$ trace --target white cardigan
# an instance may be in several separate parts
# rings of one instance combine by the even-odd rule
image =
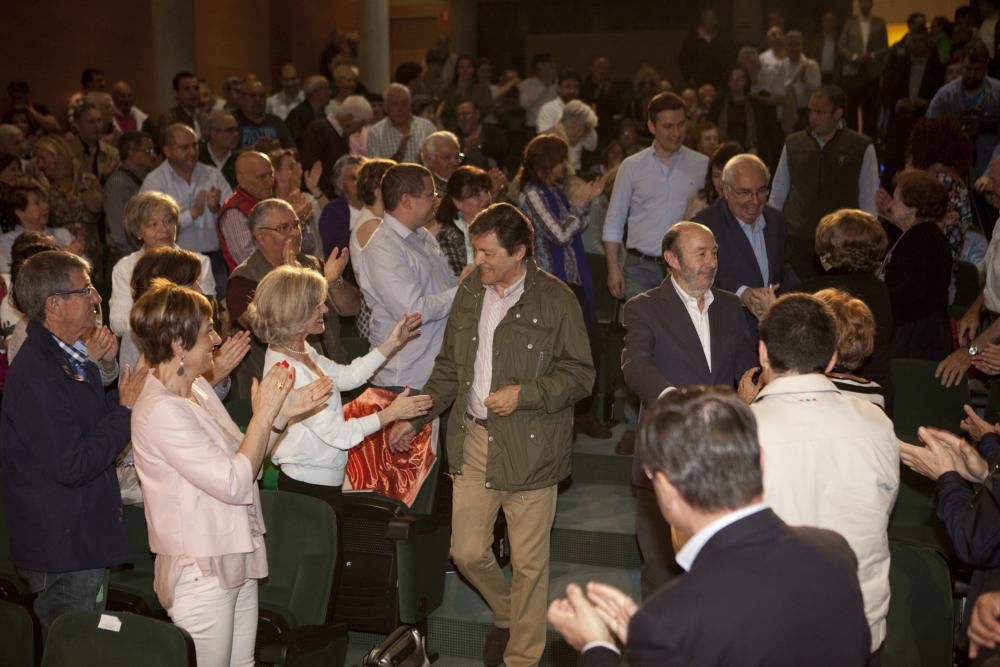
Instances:
[[[345,420],[339,390],[351,390],[365,383],[385,361],[386,357],[376,348],[346,366],[337,364],[319,354],[306,342],[306,352],[315,364],[334,381],[334,390],[323,409],[307,418],[290,422],[287,431],[279,441],[272,455],[272,461],[288,476],[305,483],[326,486],[338,486],[343,484],[347,459],[347,450],[359,444],[363,439],[381,428],[379,418],[376,414]],[[278,362],[285,361],[296,370],[295,388],[301,387],[315,380],[316,376],[308,367],[295,359],[269,347],[265,357],[265,369],[269,369]]]

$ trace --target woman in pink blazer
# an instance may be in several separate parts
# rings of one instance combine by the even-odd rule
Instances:
[[[275,365],[253,389],[253,415],[244,437],[202,374],[213,370],[213,350],[221,341],[213,328],[209,300],[192,290],[159,280],[134,306],[129,319],[135,342],[152,369],[131,416],[135,464],[143,489],[150,548],[156,554],[154,584],[158,598],[175,624],[187,630],[194,640],[199,666],[252,665],[257,621],[257,579],[268,576],[263,524],[256,478],[264,457],[292,418],[324,403],[333,389],[327,377],[293,391],[295,370]]]

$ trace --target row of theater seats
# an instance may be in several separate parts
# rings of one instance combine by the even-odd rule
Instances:
[[[265,488],[261,494],[266,533],[269,576],[259,586],[259,617],[256,656],[257,664],[339,667],[344,664],[349,631],[389,634],[400,625],[414,625],[426,631],[427,616],[441,604],[450,537],[448,519],[433,515],[438,463],[411,507],[372,493],[347,493],[343,515],[343,543],[338,547],[334,513],[326,503],[310,497]],[[26,667],[37,663],[32,656],[43,656],[43,665],[194,665],[184,646],[190,645],[190,637],[169,623],[153,592],[153,556],[149,553],[145,519],[141,506],[126,506],[124,514],[133,548],[134,564],[112,573],[107,612],[122,621],[119,633],[97,628],[101,614],[68,615],[54,625],[43,654],[37,627],[30,614],[31,595],[13,567],[0,493],[0,623],[0,664]],[[230,411],[244,428],[249,412],[235,405]],[[164,642],[162,655],[149,647]]]
[[[369,494],[349,494],[345,502],[339,576],[332,613],[328,613],[337,546],[330,507],[311,498],[269,490],[262,492],[267,538],[270,578],[260,586],[259,663],[294,665],[343,665],[348,630],[386,635],[401,623],[426,627],[427,616],[441,604],[449,537],[448,522],[432,514],[437,475],[432,474],[411,509],[403,508],[398,502]],[[956,622],[961,613],[962,585],[955,583],[961,571],[933,513],[930,484],[903,468],[900,494],[890,522],[891,570],[891,602],[882,665],[942,666],[951,664]],[[54,649],[52,637],[44,657],[46,665],[78,664],[141,664],[129,658],[116,663],[116,650],[129,651],[133,635],[147,665],[152,634],[162,634],[165,642],[180,647],[184,636],[168,623],[149,620],[166,618],[152,591],[152,557],[148,552],[144,518],[140,508],[125,508],[136,559],[134,566],[113,574],[110,605],[122,622],[122,632],[109,638],[110,632],[96,630],[96,616],[66,617],[67,642],[89,632],[116,646],[95,648],[97,663],[88,663],[79,649]],[[927,424],[958,432],[964,404],[970,402],[967,382],[948,390],[933,378],[934,363],[898,359],[893,364],[894,414],[897,436],[916,443],[916,427]],[[31,655],[41,655],[30,632],[30,595],[14,571],[6,537],[5,516],[0,506],[0,598],[20,604],[0,604],[0,662],[13,665],[32,665]],[[988,403],[987,418],[995,421],[1000,389],[995,389]],[[188,660],[179,648],[162,653]],[[245,422],[245,411],[233,406],[237,421]]]

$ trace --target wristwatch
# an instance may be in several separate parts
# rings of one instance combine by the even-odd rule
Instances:
[[[969,355],[974,357],[980,354],[982,350],[978,346],[973,344],[969,346],[967,351]]]

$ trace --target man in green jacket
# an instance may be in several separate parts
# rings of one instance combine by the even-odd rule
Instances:
[[[594,380],[594,369],[582,313],[574,294],[563,282],[538,268],[532,258],[533,232],[531,224],[514,205],[495,204],[478,216],[469,227],[478,267],[459,285],[440,351],[424,391],[434,399],[434,411],[424,419],[397,423],[389,433],[392,447],[406,449],[414,431],[453,404],[447,430],[448,459],[454,478],[451,554],[460,572],[474,585],[492,609],[494,627],[486,636],[484,664],[517,667],[538,664],[545,646],[550,534],[556,509],[557,484],[571,473],[573,405],[589,394]],[[492,555],[493,526],[500,507],[506,516],[512,552],[513,583],[509,585]]]

